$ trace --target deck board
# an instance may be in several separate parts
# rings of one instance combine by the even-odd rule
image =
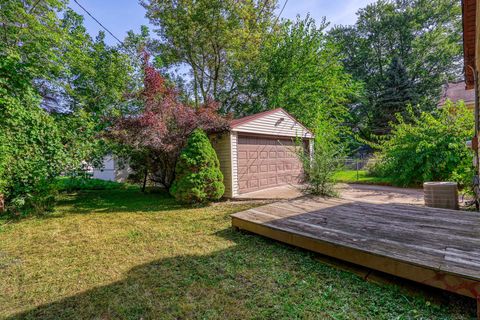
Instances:
[[[278,202],[232,214],[232,224],[237,227],[295,245],[352,262],[357,263],[391,273],[476,298],[480,293],[480,214],[476,213],[399,204],[378,204],[340,199],[303,198],[291,201]],[[441,277],[448,277],[447,281]]]

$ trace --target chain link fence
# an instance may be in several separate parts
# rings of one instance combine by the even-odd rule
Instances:
[[[360,173],[360,172],[365,171],[366,171],[370,168],[371,168],[376,164],[378,160],[376,158],[370,157],[347,157],[343,158],[339,158],[339,166],[340,170],[349,171],[355,171],[356,173],[357,180],[359,179]]]

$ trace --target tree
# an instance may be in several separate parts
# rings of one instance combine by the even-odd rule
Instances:
[[[378,101],[375,106],[375,114],[378,116],[372,117],[370,126],[375,134],[385,134],[389,132],[390,128],[390,123],[396,119],[396,114],[401,114],[405,119],[408,115],[406,108],[417,100],[415,96],[414,89],[406,70],[400,58],[394,57],[389,68],[386,72],[386,81],[379,95]]]
[[[356,94],[358,87],[344,70],[339,57],[339,52],[332,43],[328,41],[324,31],[328,24],[323,20],[317,28],[313,19],[308,16],[304,19],[293,22],[288,20],[282,22],[277,31],[271,34],[260,49],[260,58],[252,63],[251,74],[245,76],[242,89],[236,101],[235,109],[241,114],[253,113],[278,107],[282,107],[291,113],[301,122],[311,129],[316,130],[321,120],[327,118],[334,122],[338,129],[348,115],[346,106],[351,96]]]
[[[207,101],[210,97],[222,103],[228,111],[229,101],[235,95],[236,81],[233,69],[238,69],[256,56],[262,40],[272,24],[277,0],[255,0],[249,1],[227,0],[174,1],[160,0],[143,0],[142,4],[147,10],[147,16],[152,24],[159,27],[158,32],[160,40],[155,47],[155,51],[161,58],[161,62],[164,67],[187,65],[192,77],[192,95],[195,101],[195,106]]]
[[[134,150],[146,155],[147,174],[153,182],[158,183],[168,189],[175,178],[175,168],[180,151],[184,147],[188,137],[195,129],[200,128],[208,132],[228,129],[228,121],[217,114],[218,104],[211,101],[194,108],[179,100],[179,94],[149,62],[149,54],[144,55],[144,87],[141,97],[144,107],[141,113],[133,116],[129,115],[115,119],[109,131],[108,136],[121,143],[129,146]]]
[[[201,129],[196,129],[190,136],[186,145],[180,155],[176,165],[176,174],[175,179],[170,189],[170,193],[179,201],[185,203],[202,203],[220,199],[225,191],[225,187],[223,183],[223,175],[220,170],[220,166],[218,158],[206,134]]]
[[[0,186],[5,194],[8,207],[23,211],[30,209],[39,212],[52,203],[54,193],[52,189],[53,179],[59,174],[79,169],[83,162],[97,155],[99,148],[98,132],[105,128],[104,116],[116,113],[117,106],[122,102],[123,92],[127,88],[129,69],[124,60],[125,56],[116,49],[105,45],[101,33],[95,42],[86,32],[81,16],[66,8],[66,1],[54,0],[37,1],[31,0],[19,1],[7,0],[0,3],[0,28],[1,32],[0,51],[0,137],[3,153],[0,157]]]
[[[0,70],[0,75],[2,79],[1,86],[7,89],[11,95],[22,90],[26,83],[31,84],[35,80],[53,78],[61,69],[59,50],[64,39],[65,33],[60,24],[57,12],[65,8],[66,1],[60,0],[49,0],[41,1],[27,0],[23,1],[11,0],[5,0],[0,3],[0,26],[1,30],[0,53],[0,61],[8,59],[17,62],[4,65],[10,68]]]
[[[426,1],[422,0],[380,0],[358,11],[355,26],[337,26],[328,33],[339,47],[347,71],[352,74],[353,78],[364,83],[365,94],[352,105],[351,112],[353,117],[352,125],[368,140],[372,132],[371,124],[376,122],[371,120],[379,116],[377,107],[388,76],[388,69],[395,57],[401,59],[407,73],[413,98],[412,105],[419,105],[425,111],[433,111],[440,96],[441,85],[447,81],[457,78],[462,74],[461,15],[460,2],[447,0]],[[384,127],[375,130],[389,131]]]

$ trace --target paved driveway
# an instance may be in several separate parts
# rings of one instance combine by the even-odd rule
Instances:
[[[424,204],[423,197],[423,189],[417,189],[399,188],[393,187],[372,185],[352,184],[339,184],[337,187],[341,197],[346,199],[376,203],[396,203],[422,205]],[[302,186],[288,185],[281,186],[257,191],[240,195],[236,199],[263,200],[271,200],[290,199],[297,198],[303,195],[301,190]]]
[[[354,184],[341,184],[339,187],[339,191],[342,198],[353,200],[376,203],[398,203],[407,204],[424,205],[424,197],[422,189],[405,188],[401,188],[385,186]]]

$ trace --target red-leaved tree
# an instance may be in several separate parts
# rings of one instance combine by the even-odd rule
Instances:
[[[144,87],[140,97],[144,107],[141,114],[126,116],[115,120],[108,135],[115,140],[130,147],[143,155],[141,161],[146,162],[142,165],[145,169],[144,186],[147,178],[168,188],[174,180],[176,163],[181,150],[184,146],[188,137],[196,128],[200,128],[207,132],[217,132],[228,129],[230,120],[218,114],[219,104],[211,100],[196,108],[181,101],[177,90],[171,85],[167,83],[166,79],[150,64],[148,54],[144,52]]]

